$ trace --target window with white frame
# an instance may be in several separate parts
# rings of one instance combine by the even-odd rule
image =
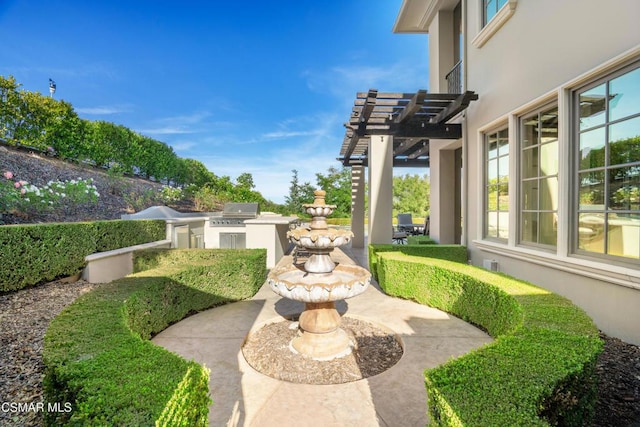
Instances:
[[[509,156],[508,129],[505,128],[493,133],[486,134],[484,138],[485,164],[485,193],[484,197],[485,205],[484,236],[488,238],[507,240],[509,228],[509,185],[508,181],[509,175]]]
[[[554,105],[537,111],[520,119],[520,215],[519,227],[520,231],[520,243],[527,244],[542,245],[552,247],[557,245],[558,205],[558,107]]]
[[[629,259],[640,260],[640,62],[635,64],[595,82],[577,91],[574,100],[577,166],[575,175],[576,189],[575,205],[577,222],[574,226],[574,246],[578,253],[622,260]]]
[[[483,26],[485,26],[495,17],[498,12],[504,5],[508,3],[508,0],[482,0],[483,12]]]

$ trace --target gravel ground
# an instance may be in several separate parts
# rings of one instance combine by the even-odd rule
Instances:
[[[50,321],[63,307],[96,285],[81,281],[56,281],[28,289],[0,295],[0,404],[7,402],[42,402],[42,363],[41,359],[42,339]],[[142,191],[146,188],[159,188],[159,184],[144,180],[125,178],[114,183],[104,172],[93,168],[70,164],[26,152],[0,146],[0,174],[9,169],[20,179],[39,185],[55,179],[93,178],[101,194],[99,204],[82,210],[57,212],[42,216],[27,217],[6,215],[2,218],[6,224],[60,221],[73,221],[120,218],[120,213],[126,213],[128,208],[122,193],[129,191]],[[603,335],[605,349],[598,362],[599,384],[599,398],[593,427],[631,426],[640,427],[640,347]],[[0,411],[0,425],[36,426],[41,424],[40,413],[15,413]]]

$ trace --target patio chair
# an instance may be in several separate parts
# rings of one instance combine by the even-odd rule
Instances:
[[[392,242],[399,244],[405,244],[407,236],[407,233],[403,231],[399,231],[392,227],[393,232],[392,233]]]
[[[412,214],[410,213],[397,214],[397,225],[398,231],[407,233],[412,235],[416,234],[416,227],[413,222]]]

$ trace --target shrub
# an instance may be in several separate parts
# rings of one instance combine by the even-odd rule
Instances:
[[[45,336],[43,359],[45,366],[44,392],[47,402],[72,402],[74,409],[69,413],[48,413],[46,421],[50,425],[70,424],[133,425],[179,425],[190,426],[207,425],[208,404],[208,371],[194,362],[189,362],[148,341],[151,336],[192,313],[228,302],[250,297],[256,293],[266,278],[266,250],[159,250],[137,251],[133,254],[138,268],[154,265],[154,269],[138,272],[100,287],[78,299],[53,320]]]
[[[411,236],[407,236],[407,242],[409,245],[426,244],[437,244],[437,242],[428,236],[422,235],[414,235],[416,236],[409,235]]]
[[[411,299],[447,311],[483,328],[496,339],[493,343],[436,368],[425,371],[430,416],[432,424],[445,426],[482,425],[490,426],[517,425],[581,425],[592,417],[596,398],[596,384],[595,363],[603,347],[596,326],[584,312],[565,298],[530,284],[502,274],[491,272],[472,266],[440,259],[411,256],[396,252],[378,254],[378,280],[382,288],[389,294]]]
[[[404,254],[441,259],[463,263],[467,263],[467,250],[465,246],[459,245],[410,245],[375,244],[377,245],[369,245],[368,250],[369,267],[373,277],[377,279],[377,266],[379,255],[386,252],[400,252]]]
[[[0,292],[16,290],[58,278],[78,274],[85,266],[84,258],[92,253],[166,239],[166,226],[163,220],[128,221],[116,220],[80,223],[51,223],[0,227],[0,265],[9,267],[0,269]]]

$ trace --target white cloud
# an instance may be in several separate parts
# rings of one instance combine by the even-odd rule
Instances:
[[[143,129],[139,130],[140,133],[150,135],[162,135],[183,134],[188,134],[196,132],[193,130],[186,129],[179,126],[175,127],[167,126],[165,127],[153,128]]]
[[[171,146],[174,150],[179,152],[184,151],[188,151],[193,147],[198,145],[194,142],[180,142],[176,143],[172,143]]]
[[[270,132],[262,135],[263,138],[270,139],[277,139],[290,138],[304,136],[309,136],[318,135],[318,130],[313,130],[311,131],[280,131]]]
[[[399,91],[411,92],[426,87],[428,81],[427,66],[408,61],[397,62],[397,63],[374,66],[370,65],[340,65],[325,69],[306,70],[303,75],[307,80],[307,85],[310,90],[323,93],[328,92],[333,95],[340,98],[346,97],[352,102],[357,92],[364,92],[371,88],[386,92]]]
[[[91,115],[109,115],[129,112],[133,109],[129,106],[99,106],[96,107],[75,108],[75,111],[80,114]]]

